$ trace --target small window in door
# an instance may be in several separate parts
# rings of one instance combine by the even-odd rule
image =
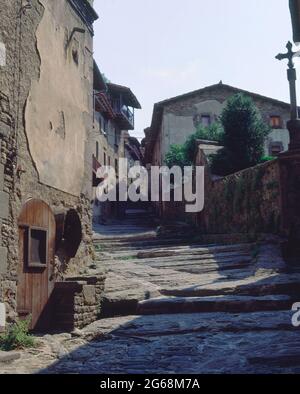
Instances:
[[[43,229],[35,228],[30,227],[28,233],[29,233],[28,242],[28,266],[31,267],[41,268],[45,268],[47,264],[47,247],[48,235],[47,230]]]

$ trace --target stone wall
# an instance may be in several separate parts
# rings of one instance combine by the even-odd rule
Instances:
[[[271,233],[278,234],[281,230],[282,217],[281,208],[281,192],[280,169],[279,161],[275,160],[231,175],[219,180],[212,181],[207,173],[206,177],[205,204],[204,211],[198,215],[198,224],[202,232],[216,234],[241,233],[248,234]]]
[[[82,227],[82,241],[75,258],[69,259],[62,253],[57,254],[55,263],[57,280],[62,279],[69,275],[84,273],[88,265],[92,263],[94,255],[92,240],[90,196],[92,185],[92,163],[87,141],[92,123],[93,106],[92,99],[92,77],[93,71],[92,48],[92,37],[82,20],[70,6],[68,1],[57,0],[49,2],[32,0],[29,7],[23,7],[23,2],[16,0],[7,1],[0,0],[0,40],[6,47],[6,65],[0,67],[0,221],[1,228],[0,245],[0,302],[6,302],[8,322],[14,320],[16,316],[17,285],[19,257],[18,250],[18,217],[25,202],[31,198],[37,198],[46,202],[55,213],[75,209],[80,218]],[[53,38],[37,34],[39,27],[45,28],[45,23],[54,26],[58,23],[65,26],[62,43],[55,40],[51,44],[63,47],[74,26],[86,29],[83,48],[79,47],[82,75],[77,73],[72,52],[64,59],[64,70],[58,69],[50,71],[64,76],[59,83],[55,84],[54,95],[48,90],[47,105],[43,113],[35,114],[35,110],[38,106],[38,95],[31,92],[42,82],[44,91],[45,79],[41,80],[43,72],[41,66],[60,64],[49,51],[49,43]],[[55,131],[61,124],[48,116],[59,114],[61,101],[55,99],[57,95],[69,97],[75,92],[75,103],[72,110],[78,112],[83,119],[78,123],[68,123],[68,116],[63,123],[61,133]],[[60,144],[48,142],[52,139],[62,138],[65,134],[77,135],[79,126],[78,140],[70,144],[67,156],[62,149],[59,155],[54,155],[54,151]],[[66,158],[71,182],[75,179],[76,187],[59,188],[57,181],[63,171]],[[86,96],[84,110],[80,106],[81,101],[76,101],[76,89],[73,93],[72,77],[75,86],[81,85],[83,89],[81,94]],[[77,141],[81,148],[78,157],[71,153]],[[73,161],[82,167],[78,174],[71,171]],[[42,158],[43,164],[41,167],[39,149],[43,150],[46,145],[47,149]],[[62,10],[57,21],[53,10],[57,7]],[[75,36],[75,40],[71,44],[71,49],[79,43],[81,37]],[[51,177],[47,179],[40,174],[42,167]],[[38,135],[32,135],[32,128],[40,127]],[[46,129],[40,120],[44,119],[48,122]],[[41,24],[46,14],[48,19]],[[50,7],[45,14],[45,6]],[[68,74],[68,63],[71,70]],[[32,115],[28,112],[31,107]],[[75,78],[82,78],[79,82]],[[54,7],[52,11],[50,5]]]
[[[179,202],[161,203],[164,222],[177,221],[186,222],[197,227],[197,233],[203,237],[203,242],[211,243],[215,240],[228,242],[238,242],[252,236],[256,237],[260,234],[285,234],[284,227],[283,213],[281,163],[279,159],[274,160],[219,179],[212,179],[203,151],[200,148],[195,164],[205,166],[205,203],[203,212],[195,214],[185,213],[185,203]]]
[[[89,277],[82,276],[77,278],[70,278],[66,281],[56,283],[53,295],[53,305],[55,305],[54,320],[55,324],[55,328],[66,330],[72,330],[76,328],[80,329],[98,319],[101,312],[101,302],[103,297],[105,276]]]

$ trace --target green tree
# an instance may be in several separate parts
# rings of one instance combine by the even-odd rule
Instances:
[[[225,175],[242,170],[260,163],[264,153],[264,142],[266,137],[269,133],[270,129],[263,121],[259,112],[251,98],[240,93],[233,96],[228,100],[227,104],[222,113],[221,120],[224,129],[223,142],[223,148],[217,154],[212,156],[211,164],[212,168],[212,172],[218,175]]]

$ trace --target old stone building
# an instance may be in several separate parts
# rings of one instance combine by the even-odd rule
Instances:
[[[286,124],[290,116],[290,108],[289,104],[270,98],[239,89],[220,83],[160,102],[154,105],[153,115],[151,127],[145,131],[146,136],[145,145],[146,150],[145,155],[146,163],[158,165],[164,164],[165,155],[173,144],[183,144],[190,135],[194,133],[199,125],[207,126],[216,121],[220,116],[228,98],[237,93],[244,93],[252,98],[254,102],[261,112],[262,116],[265,121],[272,129],[265,143],[265,155],[275,156],[279,153],[288,149],[289,139],[289,135]]]
[[[89,136],[93,126],[93,23],[98,18],[92,6],[93,1],[81,0],[14,0],[8,1],[0,0],[0,146],[0,302],[5,303],[8,321],[12,321],[17,317],[31,316],[33,326],[49,326],[54,312],[49,306],[56,285],[69,277],[83,273],[93,259],[91,220],[92,216],[90,204],[92,188],[92,157]],[[96,301],[94,290],[94,305]],[[90,296],[89,303],[93,304]]]
[[[118,176],[119,159],[127,157],[129,137],[129,130],[134,130],[134,109],[141,109],[141,105],[130,88],[111,83],[105,80],[96,63],[94,65],[94,122],[93,131],[91,139],[93,147],[93,215],[94,223],[103,223],[108,221],[119,215],[122,215],[122,203],[115,204],[110,202],[100,203],[96,196],[96,188],[100,181],[97,177],[97,171],[100,166],[112,166]]]

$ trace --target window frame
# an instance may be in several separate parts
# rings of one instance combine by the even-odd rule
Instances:
[[[25,265],[26,263],[27,268],[33,268],[46,269],[48,266],[48,254],[49,250],[48,246],[49,238],[49,231],[47,228],[43,227],[27,225],[28,224],[23,224],[19,226],[25,230],[26,237],[25,235],[24,240],[24,251],[26,250],[26,255],[24,252],[24,257],[26,258]],[[31,254],[32,246],[31,239],[32,239],[31,235],[32,231],[41,231],[45,233],[45,263],[41,263],[33,262],[31,260]],[[27,245],[25,245],[25,242],[27,242]]]
[[[200,124],[204,127],[209,127],[212,123],[212,118],[211,114],[201,114],[200,117]],[[207,119],[209,120],[208,124],[204,124],[203,121],[203,119]]]
[[[269,118],[269,126],[273,129],[282,129],[283,127],[283,120],[281,116],[279,115],[270,115]],[[276,119],[278,120],[278,125],[274,124],[273,125],[273,120]]]

